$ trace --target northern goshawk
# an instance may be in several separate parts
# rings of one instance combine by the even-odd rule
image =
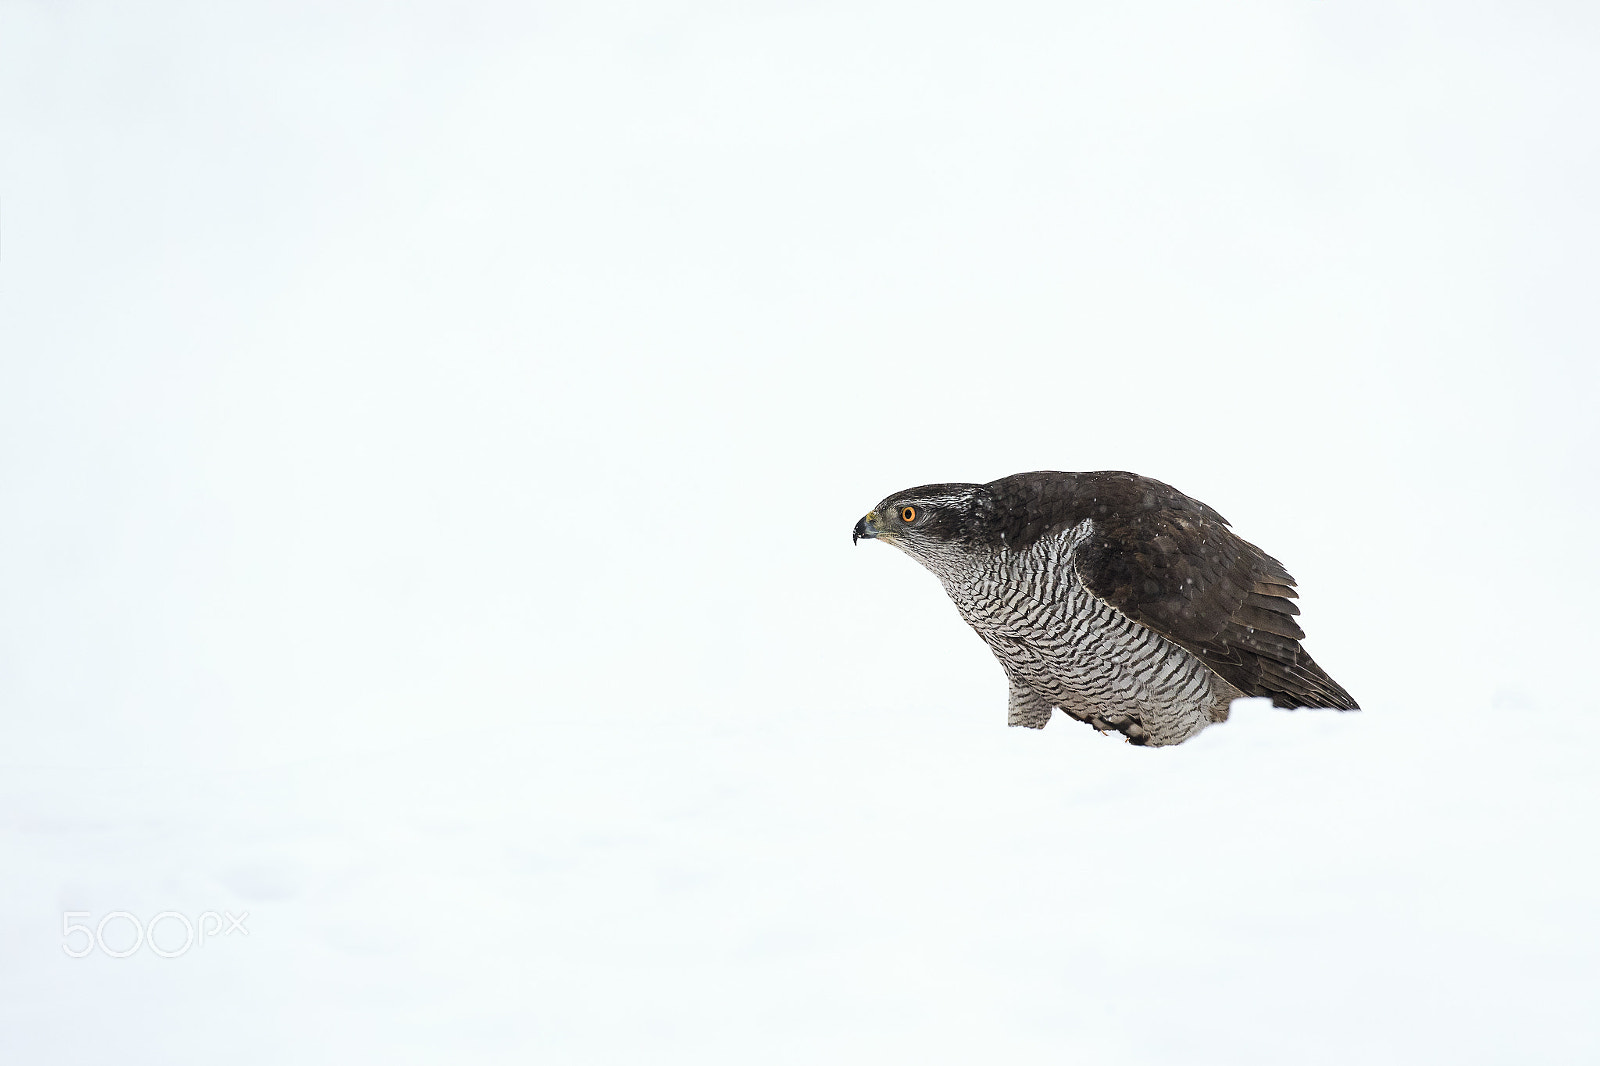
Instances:
[[[856,524],[852,539],[881,539],[916,559],[939,578],[962,616],[992,649],[1010,681],[1008,724],[1043,729],[1055,708],[1102,731],[1118,730],[1133,744],[1174,745],[1227,718],[1231,700],[1246,696],[1270,697],[1275,706],[1359,709],[1353,698],[1301,649],[1293,579],[1279,562],[1236,535],[1219,513],[1162,482],[1123,471],[1022,473],[984,484],[930,484],[889,495]]]

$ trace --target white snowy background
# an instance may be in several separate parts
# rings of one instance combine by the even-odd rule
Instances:
[[[1585,3],[972,3],[114,4],[0,3],[0,1057],[7,1063],[1585,1063],[1600,1060],[1600,700],[1594,688],[1600,464],[1600,12]],[[1005,728],[1003,675],[927,573],[881,545],[850,546],[854,520],[892,489],[1039,469],[1136,469],[1211,503],[1301,579],[1309,650],[1364,703],[1359,716],[1238,706],[1233,721],[1176,750],[1138,750],[1060,718],[1043,734]],[[67,957],[62,915],[227,911],[248,921],[177,956]],[[120,918],[104,929],[112,951],[133,942]]]

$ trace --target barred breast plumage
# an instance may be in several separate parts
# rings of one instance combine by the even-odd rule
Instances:
[[[1018,475],[984,485],[930,485],[892,495],[858,523],[855,536],[882,539],[907,552],[938,576],[960,613],[993,650],[1009,680],[1008,724],[1042,729],[1055,708],[1102,731],[1117,730],[1135,744],[1177,744],[1227,716],[1230,701],[1243,695],[1269,695],[1278,706],[1327,706],[1355,710],[1355,701],[1300,649],[1292,579],[1277,562],[1231,533],[1221,515],[1158,481],[1116,471],[1079,474],[1048,472]]]

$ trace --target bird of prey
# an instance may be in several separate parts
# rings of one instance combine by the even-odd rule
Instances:
[[[1317,707],[1358,710],[1355,700],[1301,649],[1294,580],[1278,561],[1236,535],[1218,512],[1159,481],[1124,471],[1074,472],[1042,471],[1012,475],[986,484],[929,484],[889,495],[855,525],[853,537],[883,540],[914,558],[938,577],[963,618],[988,644],[1009,678],[1008,724],[1043,729],[1055,708],[1101,731],[1117,730],[1132,744],[1159,746],[1181,743],[1228,715],[1233,698],[1268,697],[1279,708]]]

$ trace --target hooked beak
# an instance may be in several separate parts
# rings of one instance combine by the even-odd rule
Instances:
[[[861,539],[875,539],[879,536],[876,521],[877,516],[876,512],[870,512],[855,525],[852,535],[852,545]]]

